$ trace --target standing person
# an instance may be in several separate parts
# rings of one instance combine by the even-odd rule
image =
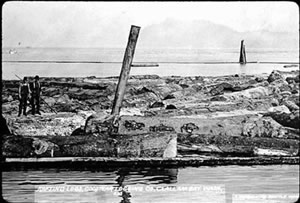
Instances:
[[[37,74],[34,79],[33,83],[31,83],[31,90],[32,94],[31,98],[32,112],[33,116],[36,113],[40,115],[41,115],[40,110],[40,102],[41,86],[39,81],[39,77]]]
[[[19,95],[18,93],[20,103],[19,106],[19,112],[18,116],[21,116],[22,110],[23,108],[23,115],[25,115],[26,117],[27,113],[26,115],[27,102],[29,95],[31,92],[29,86],[27,77],[24,77],[22,82],[20,83],[19,90]]]

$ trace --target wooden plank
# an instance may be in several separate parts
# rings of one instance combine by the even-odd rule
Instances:
[[[136,45],[139,33],[140,27],[132,25],[131,28],[128,41],[127,47],[125,52],[120,75],[119,80],[116,91],[112,110],[111,114],[114,115],[118,115],[120,111],[122,104],[123,99],[125,92],[127,80],[128,80],[131,67],[134,55]]]

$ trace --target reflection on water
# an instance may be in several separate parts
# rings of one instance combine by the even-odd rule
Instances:
[[[130,203],[130,197],[132,197],[127,187],[128,185],[137,184],[143,184],[147,183],[145,182],[141,179],[141,177],[151,177],[151,178],[147,180],[153,184],[163,184],[176,183],[177,179],[178,169],[172,168],[159,168],[149,169],[151,168],[140,170],[138,172],[139,177],[140,176],[140,180],[138,180],[139,178],[134,179],[136,178],[131,177],[130,180],[128,177],[132,176],[132,169],[126,168],[120,168],[116,173],[117,176],[116,181],[118,186],[118,190],[121,191],[119,197],[123,198],[122,199],[120,203]]]
[[[260,199],[273,198],[273,202],[295,202],[299,195],[299,165],[272,165],[270,166],[231,166],[209,167],[165,168],[129,168],[80,170],[54,169],[23,171],[11,171],[3,172],[3,197],[11,202],[116,202],[118,203],[155,202],[248,202],[244,199],[251,198],[261,198],[251,202],[267,202]]]

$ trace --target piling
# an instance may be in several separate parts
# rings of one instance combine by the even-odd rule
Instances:
[[[246,64],[246,55],[244,41],[243,39],[241,42],[240,54],[239,63],[242,64]]]
[[[122,104],[123,99],[125,92],[127,80],[128,80],[131,67],[134,55],[136,45],[139,33],[140,27],[132,25],[131,28],[128,40],[128,42],[124,56],[122,67],[117,87],[116,91],[113,105],[111,114],[114,115],[118,115],[120,111]]]

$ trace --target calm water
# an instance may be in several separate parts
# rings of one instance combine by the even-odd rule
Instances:
[[[239,58],[239,49],[143,49],[137,48],[135,54],[134,63],[145,63],[147,62],[158,63],[160,67],[132,67],[131,75],[152,74],[156,74],[162,76],[174,75],[185,76],[193,76],[197,75],[208,76],[213,76],[237,74],[249,74],[270,73],[273,69],[282,70],[287,70],[284,65],[292,63],[299,63],[299,50],[253,49],[247,50],[247,62],[261,62],[259,63],[249,63],[245,66],[241,66],[237,63]],[[62,77],[67,76],[71,77],[94,76],[100,77],[115,76],[119,76],[125,48],[28,48],[18,48],[16,54],[9,54],[9,48],[2,48],[2,57],[3,79],[16,79],[15,74],[22,76],[27,75],[34,75],[58,77]],[[67,61],[73,63],[53,63],[56,61]],[[39,63],[29,62],[28,61],[41,61]],[[26,61],[26,63],[22,62],[15,63],[18,61]],[[98,62],[96,63],[85,63],[87,62]],[[218,64],[207,64],[212,62]],[[42,61],[48,61],[44,64]]]
[[[86,170],[82,171],[71,171],[60,169],[54,169],[27,171],[17,171],[3,172],[3,196],[8,200],[12,202],[107,202],[125,203],[152,202],[254,202],[295,202],[299,195],[299,165],[271,165],[267,166],[230,166],[210,167],[164,168],[128,169],[130,168],[110,169],[95,171]]]

